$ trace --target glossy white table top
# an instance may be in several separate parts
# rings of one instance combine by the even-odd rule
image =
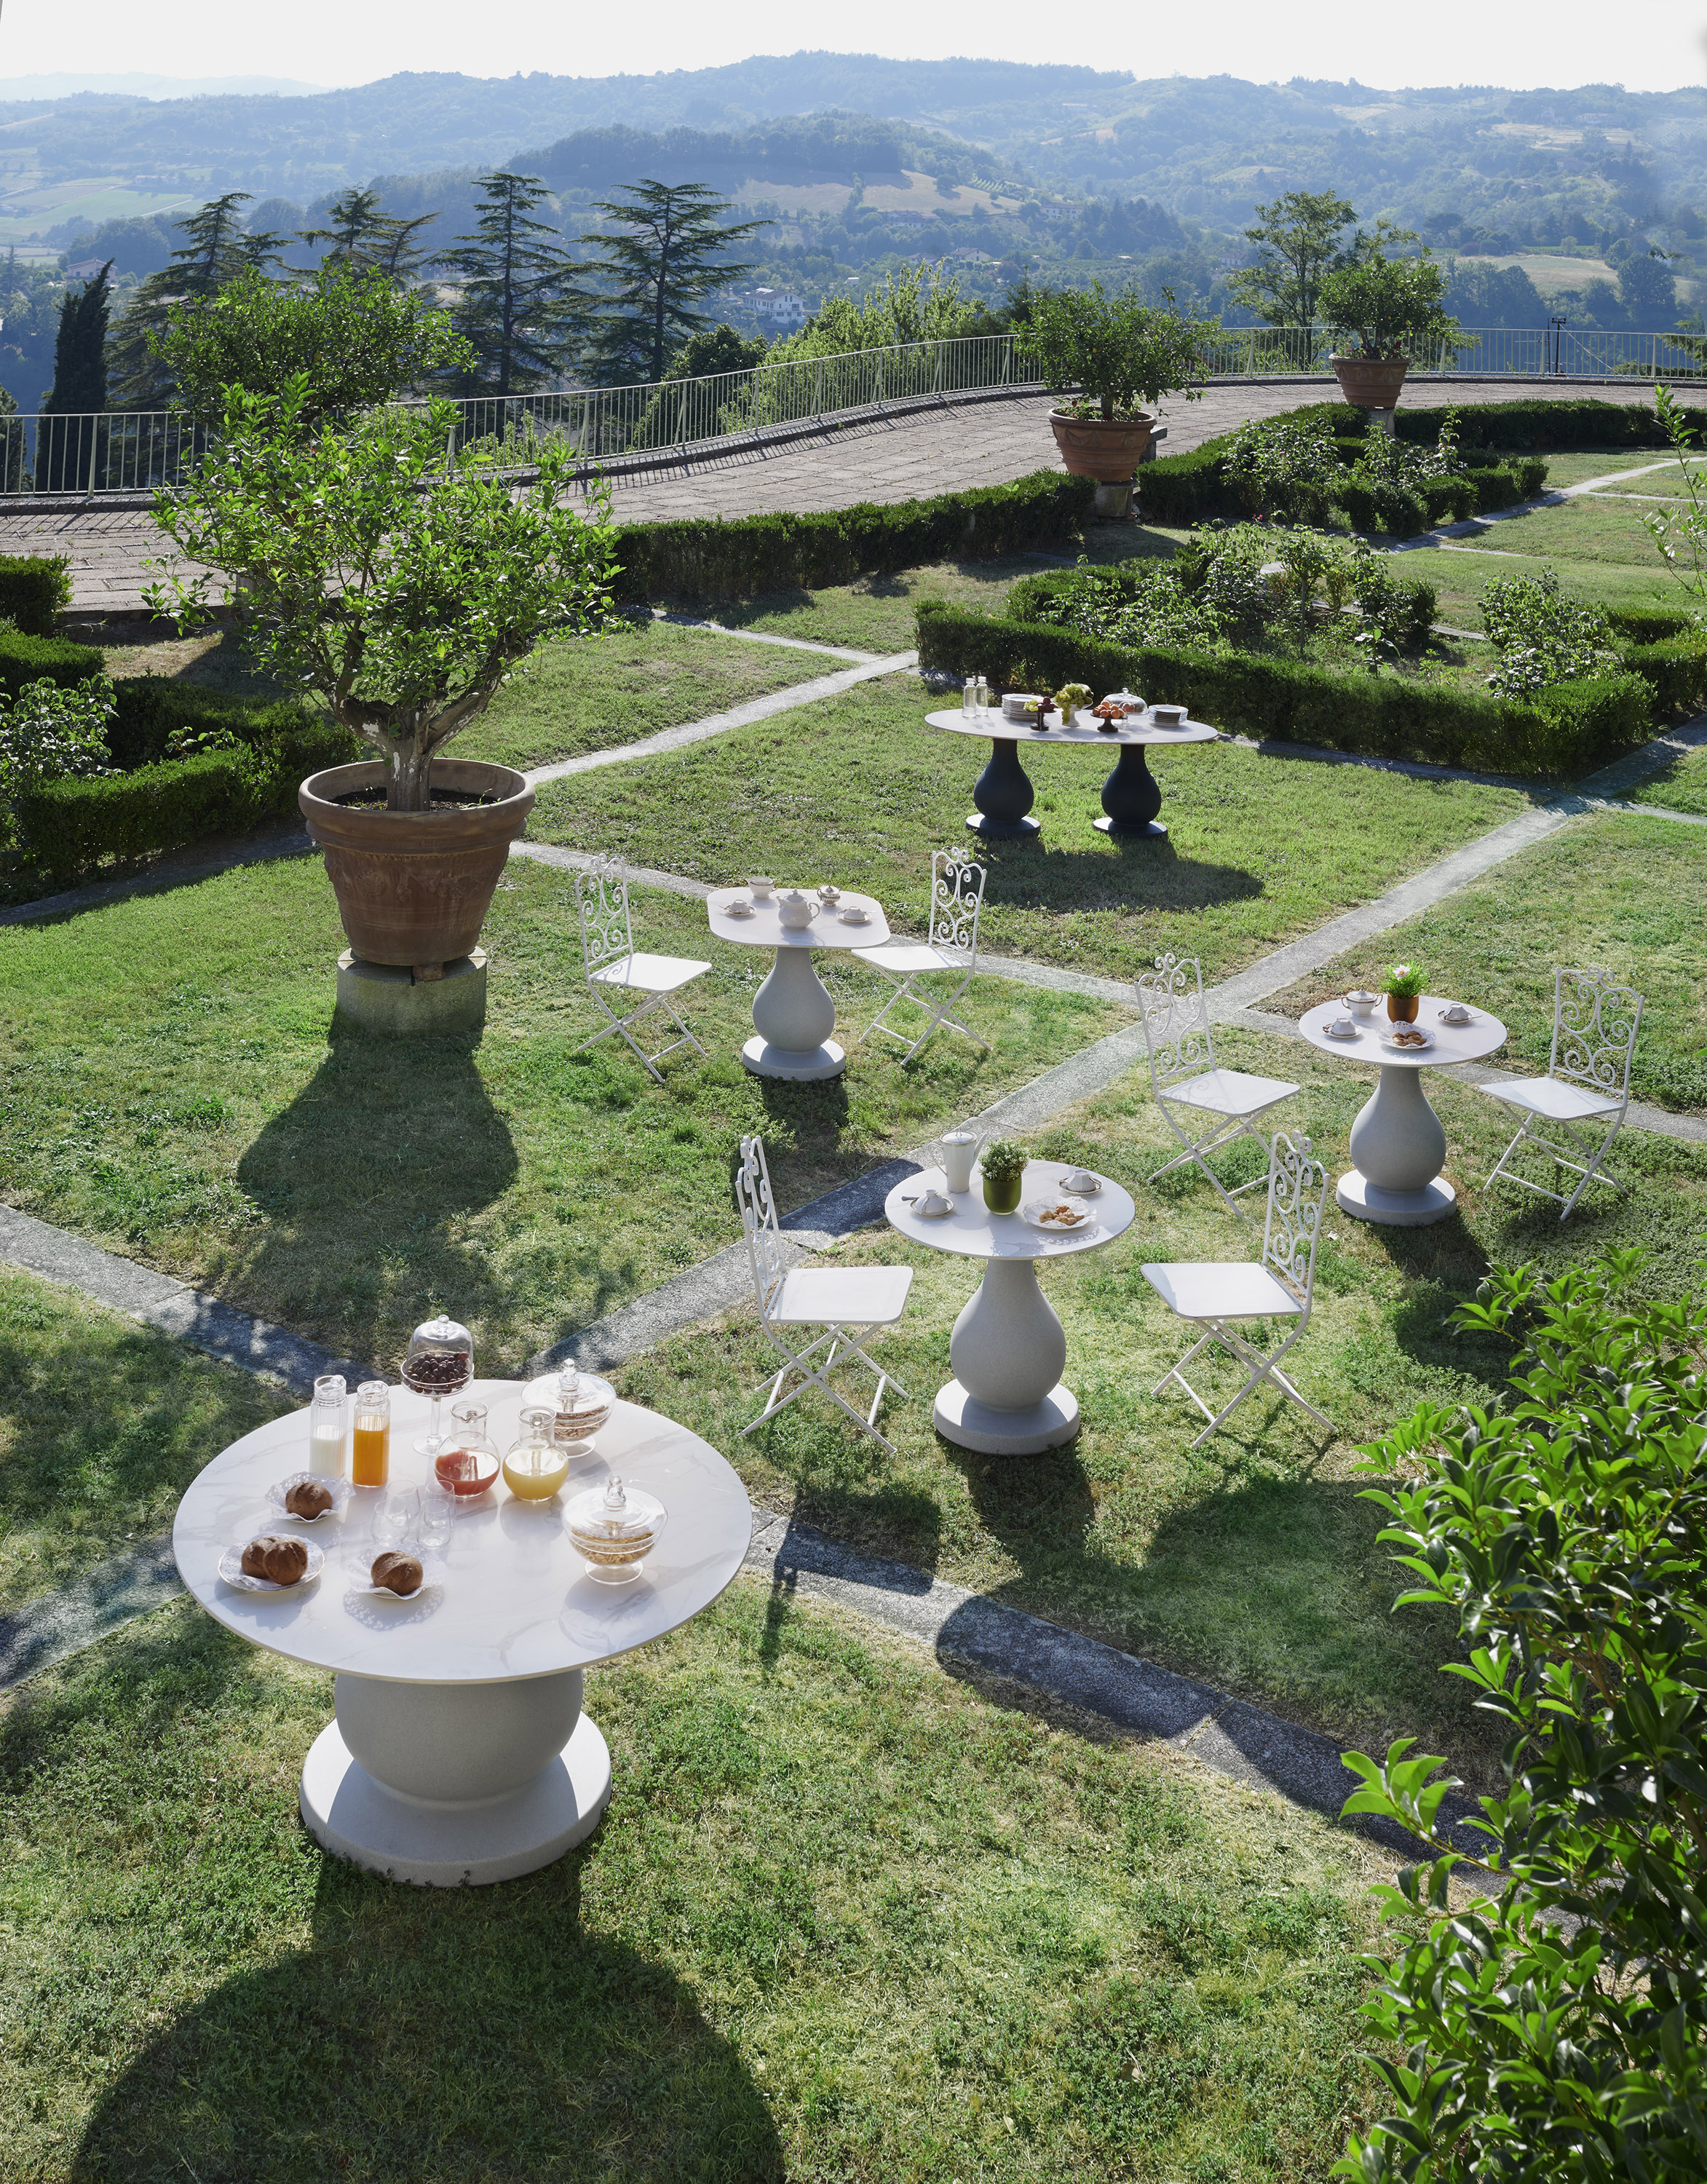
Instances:
[[[713,1447],[677,1424],[637,1406],[620,1402],[591,1456],[572,1460],[564,1489],[542,1504],[518,1502],[500,1481],[457,1511],[442,1584],[402,1600],[363,1590],[375,1548],[370,1534],[376,1492],[357,1488],[342,1520],[329,1515],[306,1527],[268,1507],[266,1488],[307,1465],[309,1411],[303,1409],[259,1428],[216,1456],[185,1492],[173,1528],[174,1554],[186,1587],[216,1620],[260,1647],[320,1667],[384,1680],[436,1684],[498,1682],[540,1676],[604,1661],[669,1633],[712,1603],[735,1577],[751,1540],[752,1510],[738,1475]],[[637,1580],[616,1587],[592,1580],[563,1527],[562,1513],[570,1496],[615,1474],[657,1496],[669,1520]],[[325,1549],[326,1568],[313,1585],[261,1594],[232,1587],[216,1574],[221,1552],[263,1531],[298,1535]],[[431,1464],[409,1445],[428,1424],[427,1400],[393,1387],[391,1484],[417,1486],[431,1476]],[[502,1454],[518,1436],[522,1383],[476,1380],[467,1397],[488,1404],[487,1433]]]
[[[942,1251],[983,1259],[1052,1259],[1104,1246],[1124,1233],[1135,1218],[1135,1201],[1119,1184],[1103,1178],[1099,1192],[1081,1201],[1093,1217],[1089,1225],[1054,1234],[1031,1226],[1018,1213],[993,1215],[984,1204],[980,1172],[975,1167],[970,1190],[952,1195],[954,1212],[937,1218],[920,1217],[908,1200],[933,1188],[946,1192],[946,1178],[939,1167],[897,1183],[885,1201],[885,1216],[898,1234]],[[1021,1204],[1041,1196],[1062,1197],[1061,1178],[1072,1170],[1059,1161],[1029,1161],[1022,1181]]]
[[[768,901],[755,901],[752,916],[730,917],[724,906],[734,900],[753,900],[749,889],[743,887],[714,890],[707,901],[709,928],[715,938],[740,944],[790,949],[850,950],[882,945],[892,938],[884,911],[875,898],[845,891],[834,906],[820,908],[809,925],[803,928],[786,928],[781,925],[775,895]],[[844,923],[838,914],[843,906],[856,906],[866,911],[866,923]],[[815,900],[815,889],[802,887],[799,891]],[[779,883],[779,894],[796,885],[792,882]]]
[[[1219,739],[1219,731],[1206,724],[1186,720],[1175,728],[1157,725],[1149,709],[1141,717],[1129,717],[1116,728],[1104,733],[1094,726],[1060,727],[1059,713],[1051,716],[1053,725],[1042,733],[1023,722],[1007,720],[996,707],[969,715],[959,709],[928,713],[927,723],[940,729],[991,739],[1006,739],[1043,747],[1064,744],[1090,744],[1113,746],[1135,744],[1153,746],[1199,744]]]
[[[1299,1020],[1299,1031],[1309,1043],[1321,1050],[1383,1067],[1424,1069],[1484,1060],[1506,1042],[1507,1027],[1487,1011],[1471,1007],[1471,1022],[1460,1027],[1443,1022],[1438,1012],[1451,1004],[1448,997],[1422,995],[1415,1028],[1433,1033],[1434,1045],[1423,1051],[1391,1049],[1382,1044],[1382,1034],[1392,1029],[1382,998],[1370,1017],[1351,1019],[1359,1028],[1355,1039],[1328,1037],[1325,1026],[1349,1012],[1337,1000],[1307,1011]]]

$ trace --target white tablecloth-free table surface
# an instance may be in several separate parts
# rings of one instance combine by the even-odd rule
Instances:
[[[1343,1040],[1329,1036],[1326,1026],[1349,1012],[1339,1000],[1309,1011],[1299,1021],[1300,1034],[1318,1050],[1380,1069],[1376,1091],[1352,1125],[1349,1145],[1354,1166],[1336,1185],[1337,1203],[1350,1216],[1387,1225],[1426,1226],[1454,1212],[1456,1190],[1441,1173],[1446,1153],[1445,1131],[1423,1093],[1422,1072],[1486,1059],[1506,1042],[1507,1028],[1498,1019],[1471,1005],[1470,1023],[1458,1027],[1443,1022],[1441,1012],[1451,1004],[1448,998],[1426,994],[1421,1000],[1415,1028],[1433,1034],[1433,1045],[1422,1050],[1391,1048],[1383,1040],[1393,1029],[1382,998],[1371,1016],[1354,1018],[1357,1037]]]
[[[756,1035],[742,1045],[743,1065],[753,1073],[801,1082],[835,1077],[846,1067],[846,1050],[834,1039],[835,1004],[811,964],[814,950],[846,951],[881,946],[892,938],[882,906],[871,897],[846,892],[833,906],[821,907],[806,928],[785,928],[775,899],[755,900],[748,888],[714,889],[708,900],[708,921],[713,938],[738,945],[771,949],[776,960],[754,999],[752,1013]],[[727,905],[736,900],[753,902],[751,916],[730,916]],[[839,912],[855,906],[867,913],[864,924],[845,922]],[[817,901],[815,887],[798,889]],[[796,883],[782,883],[776,894],[789,891]]]
[[[446,1884],[503,1879],[549,1862],[594,1826],[609,1795],[609,1758],[596,1726],[581,1712],[581,1671],[664,1635],[711,1604],[731,1581],[751,1540],[751,1506],[737,1474],[716,1450],[673,1420],[622,1402],[556,1498],[523,1503],[501,1483],[457,1508],[442,1581],[409,1600],[376,1595],[367,1585],[376,1490],[356,1489],[343,1515],[303,1524],[268,1507],[266,1488],[308,1465],[308,1410],[269,1422],[217,1455],[186,1490],[174,1524],[174,1552],[186,1586],[212,1617],[253,1645],[336,1673],[336,1719],[314,1743],[303,1769],[301,1800],[305,1822],[327,1847],[397,1877]],[[593,1581],[563,1527],[563,1509],[571,1496],[617,1474],[663,1502],[668,1523],[636,1580],[617,1587]],[[324,1548],[326,1568],[314,1584],[260,1594],[231,1586],[217,1574],[220,1553],[263,1531],[300,1535]],[[393,1388],[391,1485],[425,1485],[431,1466],[409,1446],[429,1420],[427,1399]],[[476,1380],[461,1399],[488,1405],[487,1433],[501,1453],[519,1436],[521,1382]]]
[[[921,1217],[909,1201],[931,1189],[947,1192],[943,1172],[933,1167],[895,1185],[886,1200],[885,1216],[898,1232],[931,1248],[986,1262],[982,1280],[956,1321],[949,1346],[955,1378],[936,1396],[932,1423],[947,1439],[982,1453],[1037,1454],[1071,1440],[1080,1429],[1077,1399],[1060,1380],[1066,1354],[1065,1331],[1037,1282],[1036,1262],[1099,1249],[1122,1235],[1135,1218],[1135,1202],[1120,1184],[1102,1178],[1098,1192],[1081,1201],[1093,1218],[1085,1228],[1059,1233],[1036,1228],[1018,1214],[993,1215],[983,1202],[981,1171],[975,1170],[970,1192],[951,1195],[955,1211],[940,1218]],[[1060,1180],[1070,1170],[1059,1162],[1032,1161],[1025,1170],[1020,1201],[1065,1196]]]

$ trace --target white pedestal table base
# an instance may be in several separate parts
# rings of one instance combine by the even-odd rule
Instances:
[[[832,1039],[836,1018],[834,1000],[816,973],[809,947],[779,948],[772,967],[755,996],[752,1011],[756,1036],[742,1045],[742,1063],[751,1073],[798,1081],[820,1080],[840,1073],[846,1067],[846,1050]]]
[[[1418,1191],[1396,1192],[1382,1189],[1354,1168],[1339,1178],[1336,1189],[1336,1201],[1340,1209],[1353,1217],[1380,1224],[1406,1227],[1428,1225],[1450,1216],[1456,1209],[1455,1187],[1443,1176],[1437,1177]]]
[[[593,1831],[609,1802],[613,1785],[609,1754],[602,1733],[580,1710],[582,1676],[577,1670],[501,1685],[419,1685],[338,1674],[335,1687],[339,1717],[315,1741],[304,1763],[298,1797],[303,1823],[325,1849],[391,1879],[436,1886],[486,1885],[519,1876],[550,1864]]]
[[[987,1262],[982,1279],[957,1320],[949,1345],[955,1378],[937,1394],[932,1424],[950,1441],[980,1453],[1007,1455],[1039,1454],[1072,1440],[1080,1429],[1077,1400],[1059,1379],[1067,1355],[1065,1330],[1037,1281],[1034,1262],[1028,1258],[993,1258]]]
[[[792,1081],[817,1081],[841,1074],[846,1068],[847,1058],[844,1048],[836,1040],[826,1040],[816,1048],[804,1052],[781,1048],[757,1035],[744,1042],[742,1050],[742,1064],[750,1073]]]
[[[994,1455],[1037,1455],[1071,1441],[1080,1431],[1080,1411],[1075,1395],[1059,1382],[1041,1401],[1024,1408],[998,1407],[977,1400],[956,1379],[938,1390],[933,1407],[934,1429],[952,1442],[976,1452]]]
[[[1455,1210],[1456,1190],[1440,1173],[1446,1153],[1446,1133],[1424,1093],[1421,1070],[1413,1067],[1382,1067],[1375,1091],[1354,1120],[1348,1138],[1354,1167],[1337,1184],[1335,1200],[1342,1210],[1354,1217],[1383,1225],[1423,1226],[1445,1218]]]

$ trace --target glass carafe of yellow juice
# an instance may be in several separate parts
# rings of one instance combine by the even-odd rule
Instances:
[[[386,1382],[373,1381],[360,1384],[355,1399],[350,1478],[357,1486],[384,1486],[388,1481],[391,1421],[391,1391]]]

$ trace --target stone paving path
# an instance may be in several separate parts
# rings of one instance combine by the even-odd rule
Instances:
[[[826,427],[806,439],[764,446],[737,445],[666,467],[630,474],[615,482],[613,511],[620,521],[831,510],[867,500],[885,503],[999,483],[1040,469],[1061,469],[1047,421],[1048,398],[1026,397],[951,405]],[[67,554],[72,560],[73,612],[136,612],[154,574],[143,566],[168,547],[147,511],[89,508],[0,511],[0,554]],[[1182,453],[1240,423],[1336,395],[1331,382],[1295,381],[1215,385],[1195,404],[1176,398],[1159,405],[1169,430],[1168,453]],[[1431,407],[1451,399],[1464,407],[1515,398],[1596,398],[1651,405],[1651,389],[1629,382],[1416,382],[1410,391],[1414,404]]]

